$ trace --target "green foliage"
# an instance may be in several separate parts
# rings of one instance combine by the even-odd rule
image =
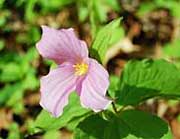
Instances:
[[[78,17],[80,22],[84,22],[87,18],[89,14],[89,7],[87,6],[89,6],[87,2],[85,1],[87,0],[78,0],[81,2],[77,2],[77,3]]]
[[[14,123],[12,123],[9,127],[9,129],[10,133],[8,135],[8,139],[20,139],[21,137],[19,128],[18,124]]]
[[[119,39],[123,37],[124,35],[124,33],[122,29],[120,29],[120,19],[117,19],[111,22],[100,30],[97,34],[91,48],[90,49],[90,55],[95,58],[100,62],[103,63],[104,59],[105,56],[108,49],[113,42],[114,44],[114,41],[118,39],[113,36],[115,31],[118,35]],[[118,33],[116,32],[117,30],[118,32]]]
[[[70,4],[74,4],[75,2],[75,0],[53,0],[51,1],[47,0],[40,0],[39,2],[42,7],[43,7],[42,11],[46,13],[47,12],[52,11],[56,11],[63,8],[64,7],[69,5]],[[78,1],[80,0],[76,0]]]
[[[34,22],[33,21],[36,17],[37,19],[36,14],[34,11],[34,7],[37,1],[38,0],[30,0],[26,2],[26,8],[25,15],[25,19],[30,22]]]
[[[108,89],[108,92],[111,97],[113,98],[117,97],[115,96],[116,94],[115,93],[118,89],[119,77],[114,75],[110,75],[110,85]]]
[[[22,78],[23,76],[22,71],[21,73],[21,68],[18,64],[14,63],[9,63],[5,65],[4,65],[2,69],[1,67],[1,73],[0,80],[1,82],[5,82],[14,81]]]
[[[81,122],[77,120],[82,118],[81,117],[86,115],[86,114],[91,112],[88,109],[82,108],[81,104],[80,106],[79,98],[76,93],[72,93],[70,96],[69,100],[69,104],[64,108],[64,112],[63,113],[59,118],[55,118],[50,115],[51,114],[44,110],[42,110],[42,111],[38,116],[34,124],[35,125],[34,127],[47,131],[48,130],[55,130],[64,127],[72,120],[76,118],[76,120],[79,122]]]
[[[55,22],[54,17],[64,9],[68,10],[71,9],[68,13],[68,25],[65,27],[73,26],[78,28],[79,34],[83,28],[79,28],[79,24],[87,25],[91,27],[92,38],[94,39],[90,52],[91,56],[103,63],[106,53],[110,47],[124,37],[125,33],[124,29],[120,25],[120,19],[115,20],[103,27],[112,18],[108,18],[108,14],[112,12],[116,16],[121,15],[122,11],[118,0],[93,0],[89,1],[83,0],[20,0],[10,1],[0,0],[0,33],[1,37],[0,42],[0,107],[5,110],[9,108],[11,113],[22,114],[26,113],[24,103],[24,96],[27,91],[32,90],[38,92],[39,84],[39,74],[41,74],[41,61],[35,47],[35,43],[39,40],[41,35],[40,24],[50,24]],[[32,133],[45,132],[42,138],[59,138],[59,129],[64,127],[71,131],[75,131],[75,139],[120,139],[135,139],[139,138],[144,139],[171,139],[172,137],[167,125],[163,120],[151,114],[135,110],[118,111],[115,116],[111,111],[114,109],[109,109],[93,116],[90,110],[82,108],[79,101],[79,97],[73,93],[70,97],[70,103],[65,107],[63,115],[58,118],[54,118],[47,112],[42,110],[34,122],[32,117],[26,121],[22,121],[27,125],[27,132]],[[114,100],[115,106],[137,105],[149,98],[156,97],[173,98],[177,99],[180,95],[180,71],[172,64],[163,60],[145,60],[141,61],[129,61],[123,71],[121,78],[110,75],[110,86],[108,90],[108,94]],[[161,8],[169,10],[173,19],[179,19],[180,15],[179,7],[180,3],[178,0],[154,0],[140,2],[138,11],[132,15],[142,17],[154,10]],[[171,58],[180,58],[180,42],[178,38],[177,40],[168,43],[163,50],[164,54]],[[22,127],[13,121],[7,128],[9,132],[7,138],[12,139],[21,138],[21,131]],[[45,61],[44,64],[52,68],[57,65]],[[178,102],[175,103],[169,102],[172,107]],[[78,16],[77,21],[73,19]],[[174,63],[179,66],[179,62]],[[77,27],[74,21],[78,23]],[[75,13],[71,14],[72,10]]]
[[[7,21],[11,14],[10,11],[6,10],[2,10],[4,11],[1,11],[0,18],[0,27],[2,27],[6,25]],[[4,0],[2,0],[2,1],[3,1]]]
[[[114,115],[110,121],[105,120],[101,117],[98,115],[93,115],[87,118],[79,124],[76,130],[75,131],[75,135],[74,139],[113,139],[140,139],[138,138],[145,139],[165,139],[167,135],[164,134],[170,134],[170,132],[168,132],[168,124],[156,116],[152,115],[149,113],[144,112],[135,110],[127,110],[118,115]]]
[[[170,0],[154,0],[155,4],[159,7],[163,7],[169,9],[172,15],[178,18],[180,18],[180,13],[179,9],[180,1]]]
[[[1,9],[5,0],[1,0],[0,3],[0,7]]]
[[[39,81],[36,76],[36,72],[35,68],[32,64],[38,57],[38,55],[35,49],[36,48],[30,48],[26,55],[19,55],[11,53],[4,53],[1,55],[3,60],[4,61],[0,61],[0,82],[2,83],[6,83],[6,84],[0,91],[0,106],[7,106],[12,108],[13,112],[19,114],[23,112],[24,110],[24,104],[23,100],[24,94],[26,90],[36,90],[39,85]]]
[[[168,9],[173,16],[177,18],[180,18],[180,13],[179,9],[180,1],[172,0],[155,0],[151,1],[146,1],[140,4],[140,6],[137,13],[139,16],[143,16],[148,13],[149,13],[154,10],[159,8],[163,8]]]
[[[22,44],[29,44],[27,45],[35,44],[40,38],[40,32],[39,28],[33,26],[26,31],[28,32],[20,33],[16,36],[16,42]]]
[[[107,21],[107,15],[109,10],[111,9],[115,11],[119,11],[120,9],[119,5],[118,4],[117,0],[92,0],[88,2],[85,0],[80,0],[76,1],[76,2],[78,13],[79,21],[82,22],[86,21],[89,17],[91,28],[91,32],[93,39],[100,28],[102,23],[108,22]]]
[[[103,139],[104,136],[103,135],[104,132],[106,127],[107,127],[108,123],[107,121],[103,119],[98,115],[93,115],[86,118],[86,119],[79,124],[75,131],[74,139],[86,139],[84,138],[89,139]]]
[[[167,97],[174,98],[179,98],[180,96],[180,85],[179,87],[180,79],[180,70],[176,68],[176,66],[164,60],[145,60],[141,61],[132,61],[128,62],[123,71],[120,82],[119,87],[119,89],[116,95],[117,95],[118,99],[118,103],[124,105],[134,105],[146,100],[146,99],[159,96],[167,98]]]
[[[4,86],[6,87],[3,87],[0,91],[0,106],[4,105],[9,99],[9,97],[10,99],[12,95],[17,92],[22,91],[21,88],[22,90],[21,85],[22,84],[17,83],[12,85],[8,84]]]
[[[175,40],[171,43],[166,44],[164,48],[164,51],[163,51],[165,55],[170,56],[168,57],[179,58],[180,56],[180,39],[176,39],[178,40]]]
[[[58,130],[49,130],[51,131],[46,132],[43,137],[43,139],[60,139],[60,134]]]
[[[105,3],[110,6],[108,7],[112,7],[113,10],[116,11],[120,11],[120,7],[118,3],[118,0],[105,0]]]

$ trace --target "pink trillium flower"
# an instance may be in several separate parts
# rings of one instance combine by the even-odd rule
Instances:
[[[40,90],[41,94],[40,105],[46,110],[50,112],[53,116],[57,117],[61,115],[64,107],[68,104],[68,98],[70,94],[75,90],[80,97],[80,102],[83,107],[92,109],[94,112],[98,112],[107,108],[107,107],[111,102],[106,96],[106,92],[108,88],[109,84],[109,76],[107,71],[94,59],[88,57],[88,50],[87,46],[85,42],[77,38],[72,28],[66,29],[57,30],[46,26],[42,26],[42,31],[43,31],[41,39],[36,46],[40,54],[44,57],[55,61],[58,65],[58,67],[50,70],[49,74],[41,78],[40,83]]]

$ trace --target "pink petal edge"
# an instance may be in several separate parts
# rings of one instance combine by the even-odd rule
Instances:
[[[62,114],[63,110],[63,109],[68,103],[68,98],[71,92],[75,90],[77,77],[74,76],[74,72],[71,64],[64,64],[66,65],[62,65],[57,68],[50,71],[49,74],[41,78],[41,83],[40,81],[41,86],[40,91],[41,91],[41,95],[40,104],[44,109],[50,112],[53,116],[58,117]]]
[[[86,43],[83,41],[78,39],[75,34],[73,29],[72,28],[68,29],[64,29],[56,30],[56,29],[45,26],[42,26],[42,36],[40,40],[36,45],[36,47],[40,54],[45,58],[47,58],[53,60],[58,64],[60,64],[64,62],[76,62],[79,60],[86,58],[88,58],[88,49]]]
[[[89,69],[88,73],[86,77],[82,83],[82,86],[80,94],[81,105],[86,108],[90,108],[91,109],[95,112],[99,112],[99,111],[107,109],[107,108],[112,101],[107,98],[106,96],[106,92],[108,88],[109,84],[109,76],[107,72],[104,68],[104,67],[100,65],[97,61],[93,59],[89,59],[89,64],[90,62]]]

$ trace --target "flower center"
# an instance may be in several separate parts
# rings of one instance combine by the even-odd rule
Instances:
[[[88,65],[85,63],[80,63],[73,65],[73,66],[75,70],[75,75],[81,76],[82,75],[86,74],[88,70]]]

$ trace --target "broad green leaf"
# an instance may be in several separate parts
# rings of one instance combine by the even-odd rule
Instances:
[[[103,62],[106,52],[110,46],[111,40],[115,30],[120,26],[120,19],[117,19],[111,22],[107,25],[101,29],[100,30],[97,34],[97,36],[96,36],[94,41],[92,45],[92,47],[90,47],[90,55],[95,58],[102,63],[103,63]]]
[[[34,124],[35,125],[34,127],[47,131],[48,130],[54,130],[59,129],[65,126],[66,126],[66,124],[74,118],[78,117],[80,118],[85,114],[90,112],[90,110],[84,108],[80,105],[79,98],[76,93],[72,93],[70,96],[69,100],[69,104],[64,108],[64,112],[63,113],[59,118],[55,118],[50,115],[47,111],[43,110],[41,112],[38,116]]]
[[[108,89],[108,91],[109,95],[113,98],[115,98],[115,93],[118,89],[119,77],[114,75],[110,75],[110,85]]]
[[[60,139],[60,131],[56,130],[49,130],[51,131],[47,131],[43,136],[43,139]]]
[[[125,32],[123,28],[121,27],[123,26],[119,26],[119,27],[115,29],[111,38],[109,44],[112,45],[116,43],[122,39],[125,35]]]
[[[108,122],[103,119],[98,115],[93,115],[86,118],[86,119],[79,124],[75,131],[74,135],[74,139],[104,139],[103,136],[106,126],[107,128]]]
[[[176,58],[180,57],[180,39],[178,39],[172,42],[173,43],[166,44],[163,50],[165,51],[163,51],[165,55],[167,55],[171,57],[178,57]]]
[[[179,98],[180,96],[180,71],[175,65],[164,60],[150,60],[144,59],[146,60],[138,61],[134,60],[127,63],[125,67],[121,76],[120,84],[119,85],[119,89],[116,93],[116,95],[118,99],[118,103],[122,105],[135,105],[149,98],[160,96],[160,97],[171,98]]]
[[[165,134],[170,134],[169,132],[167,123],[162,120],[158,117],[149,113],[144,112],[135,110],[129,110],[122,112],[118,117],[114,117],[109,123],[104,132],[105,133],[104,138],[105,139],[148,139],[167,139],[166,137],[167,135]]]
[[[75,130],[75,129],[80,122],[84,120],[84,119],[90,115],[92,114],[90,113],[85,113],[84,115],[78,116],[73,118],[67,123],[66,128],[71,131]]]
[[[124,111],[118,115],[113,115],[111,119],[107,121],[98,115],[92,115],[87,118],[78,125],[75,131],[74,138],[75,139],[168,139],[167,136],[171,137],[170,136],[171,134],[168,128],[168,124],[158,117],[149,113],[144,112],[135,110],[127,110],[125,111]]]

